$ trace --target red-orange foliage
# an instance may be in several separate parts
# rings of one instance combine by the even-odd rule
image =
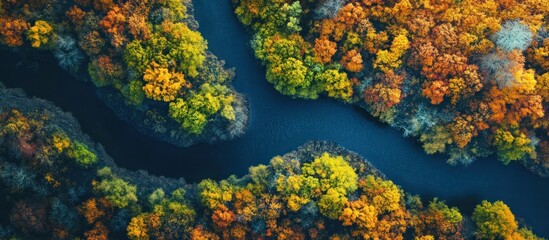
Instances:
[[[434,65],[436,57],[439,55],[439,51],[435,48],[431,42],[423,40],[424,41],[415,41],[412,45],[412,53],[408,61],[408,66],[415,68],[415,70],[420,71],[424,68],[427,69]]]
[[[113,1],[114,0],[91,0],[94,9],[98,11],[107,12],[112,9],[115,5]]]
[[[458,44],[458,36],[453,26],[448,23],[438,25],[431,30],[431,41],[435,47],[440,51],[447,53],[458,53],[459,49],[457,48]]]
[[[424,65],[422,69],[422,74],[428,79],[434,80],[441,79],[448,79],[453,76],[458,76],[466,70],[467,66],[467,58],[456,54],[445,54],[434,57],[436,58],[432,59],[433,56],[427,56],[426,59],[433,60],[433,64],[429,65]]]
[[[106,55],[102,55],[98,57],[98,63],[99,66],[105,74],[119,77],[122,73],[121,72],[122,67],[118,64],[114,63],[110,57]]]
[[[89,55],[95,55],[99,54],[102,50],[102,49],[105,44],[105,42],[98,31],[92,31],[84,36],[80,43],[79,43],[81,48]]]
[[[339,11],[335,19],[339,22],[344,23],[346,28],[349,28],[358,23],[366,17],[366,13],[363,7],[358,3],[348,3],[348,4],[342,7]]]
[[[214,223],[217,227],[224,228],[225,228],[231,225],[235,220],[235,214],[231,211],[224,205],[219,205],[213,213],[212,215],[212,219]]]
[[[457,240],[464,239],[461,233],[461,225],[453,223],[447,220],[445,215],[443,211],[426,210],[418,214],[418,220],[414,221],[417,234],[432,234],[437,236],[436,240],[437,239],[446,240]]]
[[[75,5],[74,4],[66,13],[66,15],[69,19],[75,26],[77,28],[78,28],[82,25],[84,17],[85,17],[86,13],[82,9]]]
[[[406,26],[410,33],[412,35],[423,38],[427,37],[430,33],[431,29],[436,25],[434,17],[432,13],[428,11],[424,10],[415,11],[411,18],[405,22]]]
[[[457,116],[454,120],[448,127],[452,136],[453,140],[458,147],[463,148],[471,141],[473,137],[477,136],[478,132],[474,124],[474,120],[473,116],[460,114],[462,115]]]
[[[342,58],[341,62],[342,64],[348,71],[353,72],[360,72],[363,68],[363,64],[362,55],[361,55],[359,50],[355,49],[354,49],[345,53],[345,54]]]
[[[201,225],[197,225],[199,226],[194,227],[192,231],[191,232],[191,240],[218,240],[219,238],[218,236],[204,229],[205,228]]]
[[[543,108],[543,101],[541,96],[533,94],[518,94],[508,91],[504,91],[494,87],[490,90],[489,97],[489,106],[492,112],[492,116],[491,120],[497,123],[501,123],[503,121],[509,124],[517,124],[523,119],[528,117],[533,120],[541,118],[545,115]]]
[[[440,103],[444,100],[444,96],[448,94],[449,92],[449,87],[444,81],[438,80],[435,81],[427,82],[424,83],[423,88],[423,95],[431,100],[431,104],[435,105]]]
[[[112,210],[112,204],[104,198],[95,199],[97,198],[92,198],[83,203],[83,204],[79,209],[81,214],[83,214],[88,224],[92,224],[103,219],[108,218]]]
[[[148,25],[147,24],[147,20],[145,16],[137,14],[133,14],[128,18],[128,22],[129,32],[132,34],[133,38],[140,40],[148,40],[151,36],[151,31]]]
[[[321,22],[319,31],[321,36],[328,37],[336,41],[340,41],[342,38],[345,32],[346,27],[345,23],[339,22],[333,19],[326,19]]]
[[[406,76],[397,74],[392,71],[390,71],[385,74],[378,75],[377,79],[381,79],[381,81],[373,86],[366,89],[365,88],[364,97],[365,102],[372,106],[373,106],[374,115],[378,115],[388,109],[399,103],[402,98],[404,97],[400,88]]]
[[[104,86],[112,83],[113,80],[122,78],[124,73],[123,68],[121,64],[113,61],[108,55],[102,55],[97,58],[97,60],[93,60],[93,64],[95,64],[97,69],[93,73],[93,77],[96,85],[100,86]]]
[[[19,46],[23,45],[23,38],[24,34],[28,29],[30,27],[29,23],[22,19],[16,19],[8,17],[0,17],[0,39],[2,43],[7,45],[11,47]]]
[[[24,233],[29,234],[33,233],[36,234],[42,234],[47,232],[49,228],[47,224],[47,213],[45,205],[38,203],[34,203],[23,201],[18,201],[15,205],[11,212],[10,219],[12,224],[19,229]]]
[[[105,32],[111,39],[111,45],[115,47],[119,47],[125,44],[127,40],[124,34],[125,32],[125,24],[127,20],[124,14],[118,6],[114,6],[100,22],[99,24]]]
[[[91,230],[85,232],[84,235],[87,240],[108,240],[108,230],[103,223],[99,222],[97,222],[93,227]]]
[[[36,148],[37,148],[36,144],[28,141],[27,139],[19,139],[19,147],[21,154],[21,156],[25,159],[31,159],[31,157],[33,157],[37,150]]]
[[[321,63],[327,63],[331,61],[332,57],[337,51],[337,45],[336,43],[329,40],[325,37],[323,37],[315,40],[314,51],[314,55],[316,60]]]
[[[505,97],[503,91],[502,91],[496,87],[493,87],[490,91],[487,98],[489,99],[489,106],[492,113],[491,121],[493,121],[497,123],[501,123],[507,113],[507,109]]]
[[[520,122],[524,118],[529,117],[534,120],[540,118],[544,116],[544,112],[541,97],[538,95],[527,95],[522,98],[517,100],[514,104],[511,105],[511,110],[509,111],[508,120],[511,124]]]

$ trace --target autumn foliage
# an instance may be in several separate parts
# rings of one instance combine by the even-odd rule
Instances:
[[[538,141],[531,141],[528,153],[509,156],[508,151],[525,152],[526,144],[508,144],[504,147],[497,136],[511,125],[516,126],[519,139],[537,139],[548,140],[547,101],[549,46],[548,24],[545,20],[549,13],[549,5],[536,1],[410,1],[406,0],[386,1],[367,0],[359,1],[330,0],[322,1],[289,1],[266,0],[260,1],[234,0],[236,7],[235,12],[243,24],[249,26],[255,34],[251,42],[257,56],[267,67],[267,78],[281,94],[302,98],[316,98],[321,94],[363,106],[382,121],[401,129],[408,135],[417,136],[423,139],[438,139],[438,152],[448,152],[450,164],[469,163],[476,158],[496,154],[505,164],[511,159],[519,161],[543,176],[548,172],[539,153]],[[326,81],[326,71],[336,71],[347,76],[336,81]],[[300,31],[288,31],[287,25],[296,23],[300,24]],[[427,152],[432,154],[434,145],[426,143]],[[350,88],[343,96],[340,92],[341,85]],[[285,9],[286,4],[294,7]]]
[[[169,119],[168,105],[179,99],[187,100],[205,84],[229,89],[214,97],[226,99],[234,99],[237,92],[227,87],[230,81],[224,81],[231,77],[230,71],[224,69],[221,61],[207,51],[207,43],[197,30],[198,26],[192,16],[187,15],[187,7],[190,3],[185,1],[163,0],[141,1],[86,0],[69,1],[49,0],[10,1],[0,5],[0,44],[10,47],[30,47],[53,52],[63,68],[79,76],[87,73],[96,87],[112,88],[128,108],[144,112],[154,111]],[[176,129],[178,122],[193,121],[191,114],[187,114],[171,120]],[[199,136],[203,131],[193,131],[181,125],[180,132]],[[206,116],[205,122],[215,122],[215,116],[221,112],[215,112]],[[234,109],[226,107],[224,115],[234,115]],[[189,105],[196,101],[187,101]],[[236,120],[229,118],[229,123]]]
[[[465,239],[472,230],[480,238],[537,239],[530,229],[522,227],[508,207],[502,202],[483,202],[477,206],[472,217],[477,230],[471,229],[458,209],[436,199],[424,203],[419,196],[412,196],[382,174],[364,159],[333,144],[314,142],[288,154],[272,158],[269,164],[250,167],[248,174],[239,178],[234,175],[221,181],[206,179],[196,184],[189,184],[182,181],[156,177],[121,169],[109,163],[102,149],[68,127],[71,122],[46,108],[39,111],[22,111],[14,109],[0,112],[0,157],[0,177],[0,193],[6,197],[4,207],[9,231],[0,232],[9,239],[180,239],[409,239]],[[513,125],[503,132],[502,146],[520,145],[521,141],[506,138],[522,138]],[[87,159],[91,153],[96,157],[92,165],[78,158]]]

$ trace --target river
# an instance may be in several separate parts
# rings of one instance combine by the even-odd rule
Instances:
[[[246,173],[249,166],[268,163],[271,157],[288,152],[309,140],[322,140],[333,141],[365,157],[397,184],[409,193],[421,195],[425,198],[438,197],[453,206],[458,206],[466,216],[472,213],[474,206],[484,199],[491,201],[503,200],[517,216],[533,227],[534,232],[542,236],[549,237],[549,178],[538,177],[515,162],[506,167],[493,157],[489,159],[479,159],[469,166],[451,166],[445,163],[445,155],[426,155],[414,139],[404,138],[400,132],[376,121],[364,111],[354,106],[327,99],[311,101],[293,99],[278,94],[265,78],[265,70],[255,58],[249,45],[250,37],[233,14],[229,0],[194,0],[195,12],[203,36],[208,40],[210,50],[220,58],[226,60],[228,67],[236,67],[235,89],[248,97],[251,111],[250,125],[246,134],[239,139],[215,144],[198,144],[188,148],[178,148],[141,135],[117,118],[113,112],[95,96],[92,84],[79,82],[55,65],[54,60],[49,54],[41,54],[30,59],[22,59],[14,54],[3,52],[0,56],[0,68],[3,73],[0,79],[9,87],[21,87],[31,95],[47,99],[74,115],[80,122],[84,131],[95,141],[101,143],[120,166],[131,169],[144,169],[154,174],[175,177],[183,177],[191,183],[204,178],[222,179],[234,174],[240,176]]]

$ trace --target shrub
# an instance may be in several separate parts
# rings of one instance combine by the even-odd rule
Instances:
[[[76,163],[80,165],[81,166],[86,167],[91,165],[97,162],[97,157],[94,153],[89,150],[87,146],[79,142],[74,142],[73,144],[67,153],[68,156],[76,161]]]

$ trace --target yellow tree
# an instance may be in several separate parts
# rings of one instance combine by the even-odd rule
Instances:
[[[182,88],[185,87],[187,88],[191,86],[185,79],[183,73],[177,72],[173,70],[168,70],[168,68],[160,66],[160,65],[152,61],[151,68],[145,70],[143,78],[146,83],[143,87],[146,96],[150,98],[155,100],[169,102],[174,100]]]
[[[377,68],[384,72],[389,72],[387,71],[393,70],[399,67],[402,63],[402,57],[410,46],[409,41],[405,34],[401,34],[396,36],[393,41],[391,45],[390,50],[381,50],[376,53],[376,58],[373,64],[374,68]]]
[[[500,238],[504,239],[512,236],[513,233],[518,229],[518,225],[513,214],[507,205],[500,201],[492,203],[484,200],[481,204],[477,205],[473,212],[472,219],[476,223],[477,229],[476,233],[479,238],[484,239],[493,239]]]
[[[29,40],[31,43],[32,47],[37,48],[44,47],[42,46],[46,45],[51,42],[51,37],[53,33],[53,28],[48,22],[41,20],[39,20],[35,22],[35,24],[28,30],[28,34],[27,36]]]

